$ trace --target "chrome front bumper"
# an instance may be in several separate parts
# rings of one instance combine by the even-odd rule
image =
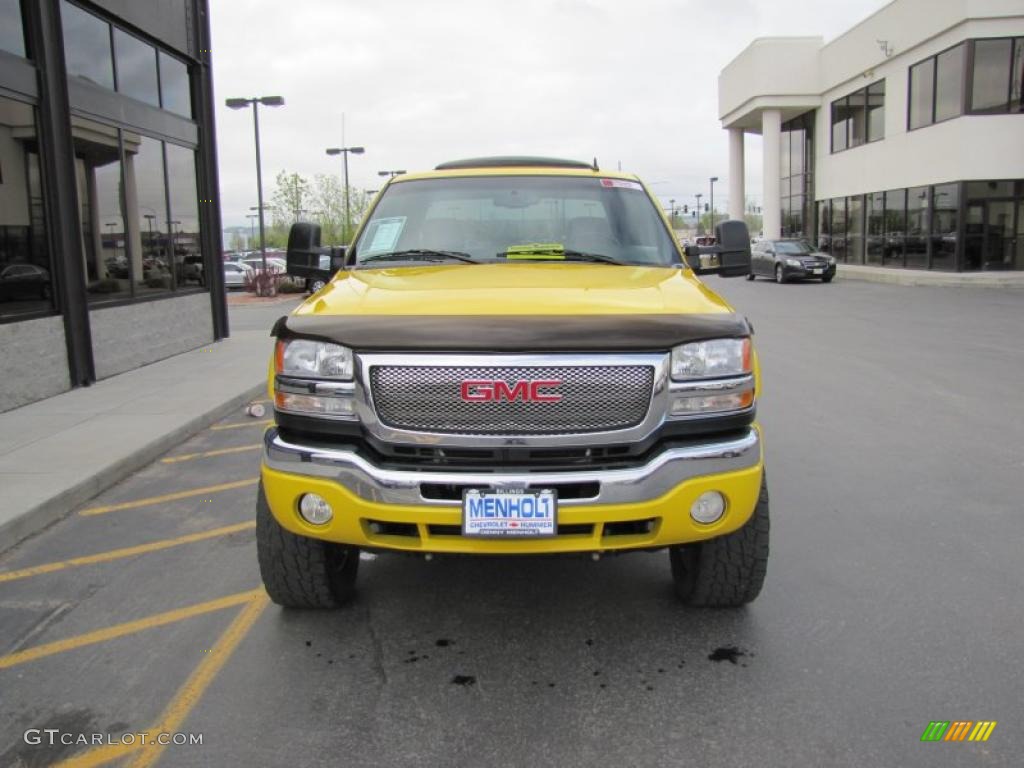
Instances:
[[[659,498],[686,480],[755,467],[761,460],[760,433],[752,426],[740,437],[666,449],[642,466],[607,470],[543,472],[422,471],[385,469],[374,465],[351,450],[316,448],[285,442],[275,429],[268,430],[264,439],[263,463],[271,469],[290,474],[333,480],[366,501],[399,505],[453,506],[453,500],[424,497],[422,484],[517,489],[583,484],[598,490],[585,498],[560,498],[560,506],[636,503]]]

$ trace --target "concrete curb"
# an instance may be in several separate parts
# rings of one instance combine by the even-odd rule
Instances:
[[[186,423],[156,437],[130,456],[116,460],[87,479],[60,491],[52,497],[28,509],[19,516],[0,525],[0,553],[6,552],[30,537],[42,531],[67,516],[72,510],[93,498],[138,470],[150,464],[169,449],[201,431],[251,400],[265,393],[266,385],[264,381],[202,413]]]
[[[843,280],[855,280],[883,284],[907,286],[996,288],[1014,290],[1024,290],[1024,272],[951,273],[891,268],[880,268],[839,264],[837,271],[837,278]]]

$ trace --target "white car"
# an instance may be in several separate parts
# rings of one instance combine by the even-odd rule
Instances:
[[[246,265],[227,261],[224,265],[224,284],[227,289],[236,288],[244,288],[248,279],[251,277],[252,269]]]

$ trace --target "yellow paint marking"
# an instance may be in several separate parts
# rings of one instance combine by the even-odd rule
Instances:
[[[187,717],[200,700],[208,687],[238,647],[269,603],[268,595],[261,589],[241,611],[217,641],[211,652],[196,668],[165,709],[156,725],[151,728],[152,733],[172,733],[179,732]],[[162,745],[153,745],[139,752],[128,768],[147,768],[155,764],[166,747]]]
[[[259,478],[252,478],[244,480],[176,492],[168,494],[109,505],[90,508],[79,511],[80,516],[93,516],[110,512],[131,509],[203,495],[211,493],[234,489],[256,484]]]
[[[273,419],[268,419],[266,420],[258,420],[243,422],[215,425],[210,427],[210,430],[217,431],[232,429],[245,427],[260,426],[267,426],[275,423]]]
[[[161,550],[254,528],[255,521],[245,522],[173,538],[156,541],[140,545],[74,558],[64,561],[54,562],[12,571],[0,572],[0,583],[63,570],[70,568],[106,562]]]
[[[209,451],[178,455],[161,459],[161,463],[170,464],[193,460],[199,458],[207,458],[255,450],[261,448],[263,444],[254,444],[237,447],[213,450]]]
[[[164,710],[157,724],[148,729],[149,734],[178,732],[190,712],[199,701],[207,688],[247,634],[268,604],[268,597],[261,588],[248,594],[247,605],[243,608],[218,640],[211,652],[195,669]],[[99,747],[57,764],[59,768],[90,768],[108,763],[135,752],[139,753],[131,765],[142,768],[153,765],[165,747],[150,743],[145,746],[137,742],[131,745],[115,745]]]
[[[141,619],[111,626],[92,632],[37,646],[0,657],[0,669],[5,669],[52,655],[136,633],[148,629],[173,623],[202,614],[214,612],[252,600],[254,597],[264,593],[261,588],[154,615]]]

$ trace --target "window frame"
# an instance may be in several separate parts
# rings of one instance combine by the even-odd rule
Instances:
[[[886,87],[886,78],[883,77],[835,99],[830,102],[829,122],[830,154],[836,154],[870,144],[885,139],[884,118]],[[882,134],[876,138],[871,135],[869,113],[869,90],[881,83],[883,100],[880,108],[883,112],[883,125]],[[863,122],[863,140],[856,144],[851,144],[851,130],[854,118],[851,111],[855,99],[859,99],[862,108]],[[838,106],[846,110],[848,115],[843,119],[845,139],[843,148],[836,149],[835,142],[835,111]]]
[[[1022,113],[1023,109],[1014,110],[1011,102],[1013,89],[1013,66],[1015,58],[1015,53],[1018,45],[1024,47],[1024,35],[1010,35],[1004,36],[977,38],[971,38],[967,67],[968,71],[966,101],[964,114],[975,115],[993,115]],[[1006,71],[1006,97],[1003,104],[1003,108],[997,111],[989,109],[973,109],[974,95],[976,48],[978,42],[996,41],[1009,40],[1009,58]]]

